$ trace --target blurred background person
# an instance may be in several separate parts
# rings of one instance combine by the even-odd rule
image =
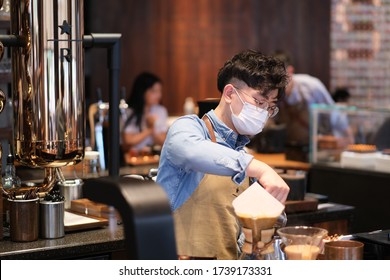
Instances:
[[[124,124],[122,135],[122,149],[124,152],[131,151],[135,153],[143,151],[151,152],[152,146],[161,146],[165,139],[168,126],[168,116],[167,109],[160,104],[162,96],[162,83],[161,79],[152,73],[145,72],[138,75],[135,80],[129,97],[127,101],[128,105],[127,119]]]
[[[350,94],[347,88],[337,88],[334,92],[332,96],[333,100],[338,104],[336,105],[346,105],[349,103],[350,95]]]
[[[337,137],[338,143],[338,147],[346,149],[348,144],[352,144],[355,142],[353,130],[347,113],[343,111],[349,106],[350,94],[348,88],[337,88],[334,92],[332,96],[333,99],[336,103],[336,107],[330,115],[330,121],[331,123],[333,136]]]
[[[314,104],[318,104],[335,105],[331,95],[324,85],[319,79],[308,74],[296,74],[291,58],[287,52],[278,50],[273,55],[280,60],[285,63],[286,69],[290,79],[286,89],[286,95],[280,104],[280,112],[277,116],[277,123],[282,123],[286,125],[286,158],[294,160],[308,161],[309,154],[310,124],[310,106]],[[319,125],[323,134],[327,134],[331,129],[329,120],[324,119]]]

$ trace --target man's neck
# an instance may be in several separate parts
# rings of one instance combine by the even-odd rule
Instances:
[[[229,107],[229,104],[221,104],[221,103],[215,108],[214,112],[218,119],[221,121],[228,127],[234,131],[237,132],[231,120],[231,114],[232,114]]]

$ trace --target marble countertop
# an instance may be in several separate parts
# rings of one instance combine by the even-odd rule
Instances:
[[[124,234],[122,225],[118,225],[114,231],[110,231],[109,227],[71,232],[67,232],[63,238],[53,239],[38,239],[37,241],[29,242],[13,242],[6,236],[0,243],[0,259],[78,259],[87,257],[108,255],[114,252],[123,251],[125,247]]]

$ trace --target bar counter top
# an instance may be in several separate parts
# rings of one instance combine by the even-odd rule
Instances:
[[[125,237],[123,229],[123,225],[119,225],[112,235],[108,227],[66,233],[63,238],[55,239],[41,239],[31,242],[11,242],[8,237],[0,242],[0,259],[122,259],[126,257],[124,250],[125,246]],[[313,212],[293,213],[287,214],[288,220],[288,225],[313,225],[320,223],[342,219],[349,220],[353,218],[354,207],[345,205],[330,203],[319,204],[318,210]]]
[[[63,238],[53,239],[38,239],[37,241],[29,242],[16,242],[10,241],[9,237],[4,238],[4,240],[0,241],[0,259],[76,259],[89,258],[110,259],[115,258],[113,254],[122,252],[125,246],[123,226],[119,225],[112,235],[108,227],[66,233]]]

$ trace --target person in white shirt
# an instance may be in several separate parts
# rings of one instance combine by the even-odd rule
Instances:
[[[160,104],[162,96],[162,82],[160,78],[151,73],[144,72],[138,75],[134,82],[130,96],[127,101],[128,105],[127,119],[124,124],[124,128],[122,134],[122,149],[124,152],[132,150],[137,152],[149,149],[154,145],[161,146],[165,139],[168,128],[168,116],[167,109]]]
[[[289,83],[286,88],[286,95],[280,105],[280,114],[278,114],[276,122],[286,124],[286,148],[292,147],[298,149],[302,152],[301,159],[304,161],[308,161],[310,130],[310,107],[314,104],[335,105],[331,95],[322,82],[317,78],[307,74],[296,74],[290,57],[286,52],[280,51],[274,52],[275,57],[285,63],[285,66],[290,79]],[[326,134],[331,129],[329,120],[324,119],[323,122],[319,124]]]

